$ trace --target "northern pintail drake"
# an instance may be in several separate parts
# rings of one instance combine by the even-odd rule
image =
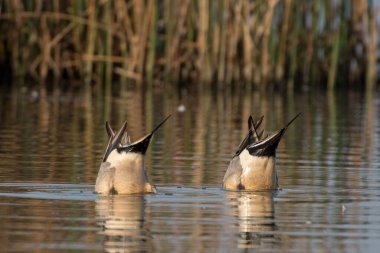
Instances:
[[[155,186],[151,183],[149,181],[145,165],[145,154],[150,142],[152,136],[163,124],[170,116],[170,114],[148,134],[135,142],[131,144],[130,137],[126,132],[127,122],[125,122],[117,133],[114,132],[108,122],[106,122],[106,128],[109,139],[108,143],[97,177],[95,187],[95,191],[100,194],[121,194],[144,193],[156,193]]]
[[[249,132],[240,144],[228,167],[223,180],[223,188],[229,190],[275,190],[279,188],[278,179],[275,161],[277,147],[288,126],[301,114],[299,113],[287,124],[280,130],[270,136],[264,136],[264,130],[259,130],[261,124],[263,119],[263,115],[256,123],[250,115],[248,122]]]

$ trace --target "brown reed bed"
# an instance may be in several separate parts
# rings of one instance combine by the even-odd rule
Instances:
[[[229,86],[238,87],[244,86],[261,90],[278,89],[291,91],[305,87],[321,87],[332,91],[338,87],[359,87],[370,91],[375,88],[377,79],[378,26],[376,22],[377,15],[376,8],[370,5],[371,1],[363,0],[342,0],[332,1],[326,0],[306,1],[284,0],[253,1],[243,0],[222,0],[218,1],[202,0],[164,1],[152,0],[116,0],[112,1],[92,0],[65,1],[51,0],[3,0],[0,7],[0,64],[10,71],[11,75],[23,80],[31,77],[43,86],[47,79],[59,80],[66,79],[83,81],[81,86],[96,85],[99,91],[109,93],[115,80],[142,83],[146,81],[171,79],[172,84],[186,79],[187,85],[198,84],[221,87]]]

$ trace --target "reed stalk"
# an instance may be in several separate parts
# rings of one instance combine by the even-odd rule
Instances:
[[[226,51],[226,25],[228,17],[228,12],[227,14],[226,7],[228,10],[228,0],[225,0],[220,2],[219,6],[218,11],[220,14],[219,21],[220,19],[219,24],[216,28],[217,29],[215,33],[216,36],[220,36],[220,39],[218,45],[220,46],[219,51],[217,74],[217,82],[222,83],[224,79],[225,81],[226,61],[225,57]]]
[[[336,77],[338,60],[339,56],[340,34],[340,26],[335,24],[340,21],[337,21],[337,12],[338,10],[331,6],[333,4],[326,4],[326,11],[328,18],[328,25],[333,26],[332,30],[333,30],[331,35],[332,45],[328,75],[328,77],[327,86],[329,91],[333,91],[335,86]]]
[[[243,8],[242,13],[243,18],[242,23],[242,28],[243,52],[244,52],[243,59],[243,78],[249,82],[253,81],[252,80],[253,64],[253,58],[254,44],[253,39],[251,35],[249,18],[250,16],[250,12],[253,8],[252,7],[253,3],[249,3],[248,1],[244,1],[242,8]]]
[[[96,32],[95,25],[96,15],[96,11],[95,0],[90,0],[88,1],[87,14],[89,22],[88,27],[88,31],[86,41],[87,46],[86,50],[86,54],[91,57],[90,58],[89,60],[85,61],[85,67],[84,65],[85,72],[84,74],[86,87],[87,85],[88,87],[91,81],[91,77],[93,66],[92,55],[94,54],[95,48],[95,42]]]
[[[154,0],[153,13],[153,14],[150,27],[149,36],[150,38],[148,52],[146,67],[147,77],[147,84],[148,84],[150,88],[153,83],[154,65],[156,56],[156,52],[155,48],[157,44],[157,33],[155,27],[156,29],[157,23],[158,7],[157,2],[158,1]]]
[[[105,24],[110,28],[106,31],[104,36],[105,38],[105,55],[108,57],[107,62],[105,62],[104,85],[105,96],[110,96],[111,93],[112,77],[113,62],[111,61],[113,53],[113,37],[111,33],[109,32],[112,28],[113,23],[111,15],[112,11],[112,6],[111,1],[106,1],[105,3],[104,20]]]
[[[209,18],[208,14],[209,6],[209,1],[207,0],[203,0],[205,1],[199,1],[199,23],[198,28],[197,45],[198,51],[197,68],[199,69],[203,69],[206,71],[202,71],[201,75],[201,80],[204,81],[209,79],[207,72],[207,68],[208,68],[206,60],[207,56],[208,48],[207,44],[208,45],[207,41],[209,26]]]
[[[301,25],[301,21],[298,19],[301,19],[300,15],[298,15],[298,9],[299,7],[295,3],[293,4],[292,15],[293,15],[298,18],[296,20],[292,20],[292,32],[290,35],[289,56],[288,60],[289,62],[289,66],[287,69],[287,76],[288,74],[287,83],[287,92],[288,94],[293,92],[294,88],[294,83],[296,82],[297,60],[297,54],[298,46],[300,41]]]
[[[375,11],[371,11],[369,15],[368,16],[369,20],[368,21],[369,23],[367,55],[367,59],[366,82],[366,88],[367,92],[371,92],[375,90],[376,78],[377,53],[378,51],[377,44],[378,46],[378,28],[376,22],[376,15]]]
[[[280,82],[283,80],[285,68],[286,52],[288,41],[288,37],[290,10],[292,4],[292,0],[285,0],[284,2],[281,28],[278,49],[279,53],[277,61],[276,70],[275,74],[276,82]]]
[[[309,84],[313,89],[316,84],[319,77],[318,58],[318,50],[320,42],[318,39],[319,33],[318,28],[319,30],[319,24],[321,9],[321,3],[318,1],[313,1],[312,12],[312,24],[313,42],[313,54],[311,60],[311,66],[310,73]]]
[[[29,1],[3,0],[1,7],[0,23],[2,46],[0,64],[9,66],[12,75],[31,77],[43,86],[50,85],[45,81],[52,77],[57,81],[64,77],[73,81],[84,79],[87,86],[91,83],[97,86],[99,93],[110,94],[112,89],[119,89],[125,86],[111,85],[117,81],[123,83],[130,81],[142,83],[148,79],[171,80],[173,84],[183,85],[183,80],[188,80],[188,85],[202,83],[207,86],[230,87],[241,89],[244,85],[264,90],[274,87],[292,92],[305,86],[326,87],[331,90],[349,84],[372,90],[376,87],[377,76],[378,24],[378,15],[368,0],[334,1],[320,0],[299,2],[291,0],[250,1],[246,0],[192,1],[123,0],[105,1],[96,0],[84,1],[33,0]]]
[[[261,63],[262,77],[261,81],[264,89],[267,84],[269,76],[269,69],[270,65],[269,60],[269,38],[271,30],[273,17],[273,14],[276,3],[277,5],[277,0],[268,0],[268,7],[264,20],[264,24],[262,39],[262,46]]]

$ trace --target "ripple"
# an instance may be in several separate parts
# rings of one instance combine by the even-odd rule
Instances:
[[[159,89],[150,92],[132,89],[125,93],[103,100],[93,100],[78,96],[48,97],[36,102],[4,100],[2,104],[0,131],[0,216],[2,223],[0,238],[10,245],[2,246],[6,251],[27,252],[32,248],[38,251],[141,252],[233,252],[241,251],[278,252],[328,252],[332,250],[344,252],[377,252],[380,232],[380,155],[378,143],[380,128],[377,106],[379,95],[372,101],[363,102],[360,96],[353,96],[349,103],[340,103],[339,97],[327,100],[321,94],[311,97],[297,94],[287,100],[281,96],[258,96],[246,93],[224,95],[203,91],[198,94],[167,94]],[[155,135],[146,154],[146,164],[150,178],[157,186],[158,195],[99,196],[93,192],[95,179],[107,140],[104,123],[107,119],[117,128],[127,118],[128,130],[134,139],[144,135],[161,119],[182,103],[188,108],[184,114],[175,114]],[[281,190],[276,192],[237,192],[223,191],[220,186],[231,157],[247,130],[246,119],[249,114],[265,116],[265,128],[270,132],[283,125],[287,118],[300,108],[304,113],[287,131],[278,148],[277,161]]]

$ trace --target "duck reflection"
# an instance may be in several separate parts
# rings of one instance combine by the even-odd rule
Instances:
[[[233,215],[238,218],[239,235],[238,248],[258,248],[276,243],[276,238],[273,232],[276,230],[276,225],[274,221],[274,211],[275,213],[273,198],[273,192],[226,192],[225,197],[229,199],[228,204],[232,206]]]
[[[110,196],[100,196],[96,203],[96,211],[98,218],[98,224],[103,228],[101,234],[105,235],[104,248],[106,252],[132,252],[149,251],[151,239],[149,230],[146,227],[145,220],[145,201],[144,196],[133,196],[114,195]]]

